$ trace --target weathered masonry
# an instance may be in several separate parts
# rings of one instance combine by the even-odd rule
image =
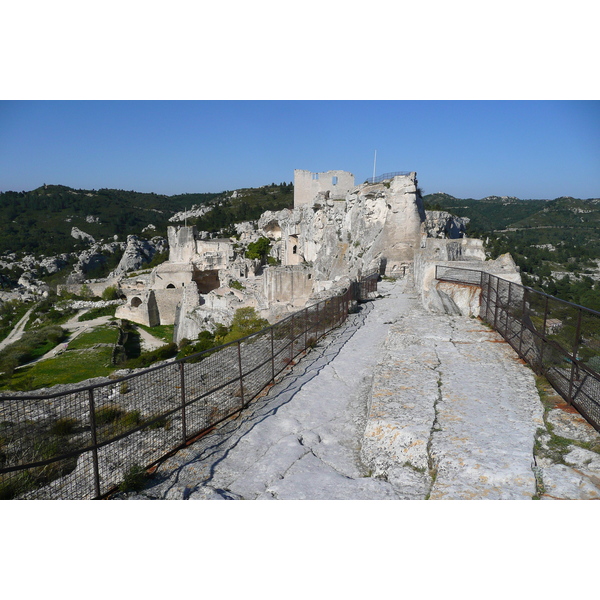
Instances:
[[[304,205],[312,205],[316,203],[320,200],[345,200],[346,196],[355,186],[353,174],[342,170],[333,170],[325,172],[315,173],[305,170],[296,169],[294,172],[294,206],[297,207]]]

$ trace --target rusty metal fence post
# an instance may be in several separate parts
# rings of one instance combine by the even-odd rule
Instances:
[[[549,298],[547,295],[545,298],[544,317],[543,322],[542,337],[540,355],[540,371],[543,375],[545,373],[544,362],[544,352],[546,344],[547,320],[548,312]]]
[[[308,346],[308,309],[306,308],[301,312],[303,312],[304,328],[304,350],[306,350]]]
[[[182,429],[182,441],[184,444],[187,440],[187,433],[186,410],[186,401],[185,384],[185,380],[184,367],[185,361],[179,362],[180,380],[180,385],[181,407]]]
[[[294,355],[295,328],[294,315],[294,314],[295,313],[292,313],[291,320],[291,326],[290,347],[290,366],[293,361]]]
[[[571,365],[571,372],[569,386],[568,400],[569,404],[572,404],[574,396],[573,395],[574,380],[579,378],[577,363],[577,355],[579,350],[579,346],[581,333],[582,309],[578,308],[578,316],[575,337],[573,343]]]
[[[237,343],[237,353],[238,357],[239,377],[240,393],[241,401],[241,408],[244,408],[245,404],[244,399],[243,371],[241,355],[241,344],[239,340]]]
[[[518,352],[521,359],[523,356],[522,348],[523,338],[525,330],[525,320],[527,301],[527,289],[523,287],[523,297],[522,306],[521,311],[522,309],[520,328],[519,350]]]
[[[495,301],[494,322],[493,326],[497,331],[497,322],[499,306],[499,279],[498,277],[494,277],[496,281],[495,282]]]
[[[272,379],[272,382],[274,385],[275,381],[275,365],[274,342],[274,326],[271,326],[270,330],[271,354]]]
[[[489,273],[488,276],[488,284],[487,299],[486,314],[486,318],[489,323],[491,316],[490,318],[491,310],[491,281],[492,277]]]
[[[95,403],[94,399],[93,388],[88,389],[88,394],[90,417],[90,426],[92,446],[93,472],[94,481],[95,497],[99,498],[101,494],[99,476],[98,448],[97,447],[97,431],[95,409]]]

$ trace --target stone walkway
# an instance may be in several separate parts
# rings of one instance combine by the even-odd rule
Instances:
[[[27,322],[34,308],[30,308],[19,321],[5,339],[0,341],[0,350],[13,343],[19,340],[23,336]]]
[[[164,462],[141,494],[120,494],[119,498],[146,499],[479,499],[600,498],[599,460],[600,436],[576,414],[569,422],[585,443],[559,444],[550,422],[555,410],[566,416],[572,414],[556,406],[548,408],[540,400],[533,374],[498,335],[476,319],[425,313],[408,281],[380,283],[380,299],[362,305],[361,310],[293,367],[293,373],[276,384],[265,397],[256,400],[246,412]]]

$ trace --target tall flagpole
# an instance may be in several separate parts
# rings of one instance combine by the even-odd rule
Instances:
[[[373,175],[373,183],[374,183],[376,172],[376,161],[377,151],[375,150],[374,162]]]

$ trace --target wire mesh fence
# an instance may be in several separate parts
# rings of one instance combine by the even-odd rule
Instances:
[[[405,176],[410,175],[411,172],[405,171],[396,171],[394,172],[389,172],[378,176],[372,177],[366,179],[366,183],[372,184],[379,183],[397,176]]]
[[[543,375],[566,401],[577,409],[587,421],[600,431],[600,312],[568,302],[485,272],[479,272],[481,291],[480,317],[498,331],[513,348],[539,375]],[[474,270],[443,267],[439,265],[436,270],[436,279],[458,283],[474,284],[477,278]]]
[[[377,289],[378,273],[373,273],[352,284],[343,294],[318,302],[261,331],[229,344],[106,382],[48,395],[0,396],[0,499],[89,499],[107,497],[132,471],[150,469],[165,457],[239,412],[271,385],[282,372],[322,337],[345,321],[354,303],[367,299]]]

